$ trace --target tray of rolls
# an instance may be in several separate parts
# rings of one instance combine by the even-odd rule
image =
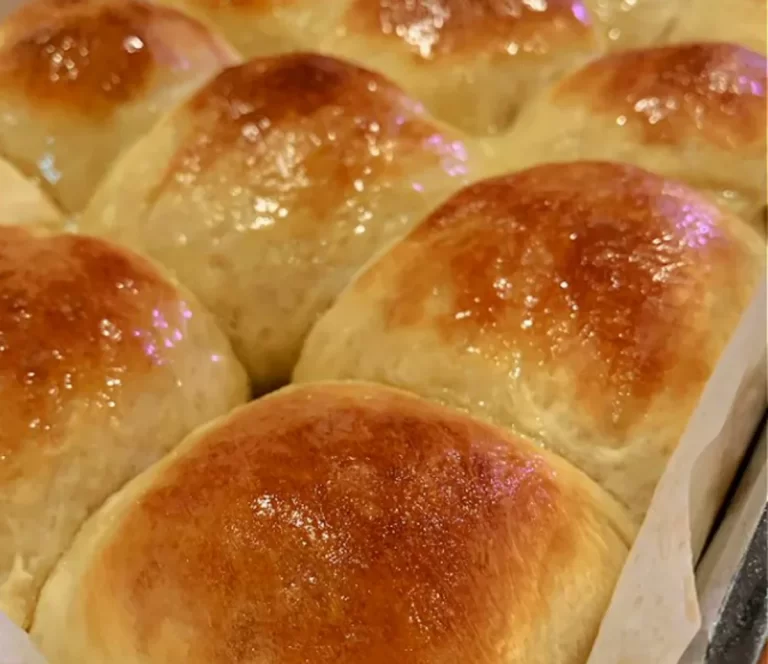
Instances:
[[[360,664],[668,664],[754,662],[765,640],[764,603],[745,615],[742,597],[764,597],[764,452],[750,443],[766,410],[766,6],[753,0],[390,0],[215,2],[200,0],[14,0],[0,4],[0,658],[0,664]]]

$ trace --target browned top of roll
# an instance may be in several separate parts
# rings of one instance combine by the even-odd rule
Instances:
[[[422,59],[430,59],[455,55],[464,55],[477,51],[514,55],[527,53],[533,56],[544,54],[569,42],[581,43],[592,39],[591,21],[582,0],[551,0],[538,9],[523,0],[436,0],[432,2],[414,2],[410,0],[353,0],[345,19],[349,28],[359,32],[386,36],[401,41],[404,46]]]
[[[527,634],[539,634],[537,625],[552,625],[550,612],[563,571],[578,566],[582,555],[606,556],[612,569],[624,546],[610,527],[587,516],[597,505],[567,465],[554,466],[532,447],[458,413],[391,389],[365,384],[318,384],[286,390],[251,404],[205,432],[172,463],[163,467],[146,493],[133,499],[117,530],[100,550],[84,580],[89,638],[129,644],[154,661],[177,651],[175,637],[180,634],[192,662],[236,662],[266,658],[286,664],[345,662],[385,663],[397,656],[420,662],[507,662],[505,654],[526,652]],[[110,587],[108,612],[99,609],[107,599],[103,587]]]
[[[266,11],[276,8],[289,6],[296,4],[296,0],[184,0],[187,5],[210,9],[228,9],[232,8],[249,10]]]
[[[727,272],[735,284],[753,284],[760,255],[754,251],[759,242],[743,224],[684,186],[631,166],[597,162],[546,165],[470,186],[449,200],[385,257],[386,266],[396,266],[396,281],[387,286],[385,317],[389,325],[434,325],[443,336],[468,348],[468,352],[508,354],[519,348],[528,366],[566,366],[579,376],[583,408],[595,411],[597,422],[614,429],[631,424],[661,387],[684,395],[691,385],[701,384],[710,373],[712,358],[701,351],[718,332],[700,328],[681,311],[701,311],[718,286],[709,275]],[[442,311],[427,306],[436,287],[452,303]],[[360,283],[361,288],[378,277],[376,264]],[[580,375],[578,364],[589,357],[590,375]],[[582,347],[590,349],[585,356],[577,350]],[[616,399],[604,398],[609,391]]]
[[[19,91],[49,107],[75,111],[98,118],[108,115],[118,106],[141,98],[158,70],[183,70],[189,66],[189,50],[208,51],[224,62],[232,60],[226,45],[201,24],[177,11],[136,0],[36,0],[13,13],[1,26],[3,45],[0,51],[0,89]]]
[[[106,410],[119,403],[122,387],[163,361],[168,346],[183,331],[186,310],[172,285],[163,279],[146,261],[97,239],[69,235],[38,237],[20,228],[0,225],[0,392],[3,412],[0,440],[0,470],[8,470],[16,448],[38,430],[41,440],[54,445],[57,437],[44,435],[64,417],[73,415],[65,407],[74,402],[96,402]]]
[[[309,207],[316,213],[312,219],[326,221],[328,211],[342,204],[357,183],[359,187],[383,175],[396,176],[403,155],[439,162],[441,156],[446,156],[446,169],[453,160],[460,167],[462,147],[458,146],[456,159],[451,159],[452,144],[422,113],[422,109],[382,76],[340,60],[314,54],[299,53],[271,58],[255,59],[224,71],[184,106],[181,127],[187,121],[189,128],[154,195],[198,178],[223,158],[252,176],[260,171],[263,184],[285,180],[295,188],[296,203],[290,208]],[[300,192],[312,183],[311,199]],[[321,181],[328,186],[316,187]]]
[[[228,9],[266,11],[282,7],[290,7],[291,5],[298,4],[298,0],[184,0],[185,4],[189,6],[198,6],[201,8],[218,10],[219,9]]]
[[[563,81],[554,91],[554,100],[566,104],[576,101],[587,105],[597,113],[617,115],[617,122],[634,126],[648,143],[679,143],[682,137],[697,136],[722,147],[730,148],[765,143],[766,129],[766,106],[767,62],[764,56],[737,45],[718,43],[703,43],[669,46],[616,53],[597,60]]]

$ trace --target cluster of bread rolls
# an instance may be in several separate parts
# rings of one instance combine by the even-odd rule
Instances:
[[[0,22],[0,610],[28,631],[51,664],[298,664],[406,662],[416,664],[584,664],[654,487],[764,270],[766,58],[756,21],[765,22],[765,3],[742,0],[725,14],[675,0],[438,0],[256,1],[30,0]]]

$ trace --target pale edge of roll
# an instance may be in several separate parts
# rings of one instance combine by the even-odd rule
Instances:
[[[707,384],[696,409],[658,485],[648,512],[621,575],[587,664],[677,664],[699,629],[701,618],[696,592],[693,560],[700,554],[705,535],[710,529],[720,503],[712,501],[708,506],[703,497],[711,494],[714,487],[731,478],[768,403],[765,376],[768,345],[765,333],[768,286],[763,279]],[[47,664],[34,649],[25,634],[0,613],[0,664]]]
[[[587,664],[677,664],[699,629],[701,618],[696,592],[693,560],[698,557],[720,506],[719,501],[705,500],[717,486],[732,479],[766,408],[766,307],[768,289],[764,277],[707,384],[683,435],[657,487],[651,504],[618,582]]]

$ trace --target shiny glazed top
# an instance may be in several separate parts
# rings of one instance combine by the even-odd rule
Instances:
[[[430,60],[455,55],[459,56],[479,51],[500,56],[526,55],[531,56],[545,55],[573,42],[590,42],[593,38],[591,20],[583,3],[579,0],[432,0],[425,2],[414,2],[410,0],[353,0],[344,20],[346,29],[364,34],[377,34],[399,41],[419,59]]]
[[[40,452],[30,441],[38,441],[38,445],[57,446],[59,427],[65,427],[74,407],[100,409],[107,412],[120,407],[122,390],[172,358],[173,348],[184,338],[191,312],[172,287],[144,260],[97,239],[66,235],[39,238],[18,227],[0,226],[0,402],[3,414],[0,429],[0,477],[14,470],[17,453]]]
[[[294,0],[185,0],[186,4],[198,6],[205,8],[217,9],[240,8],[262,10],[268,10],[274,7],[278,7],[292,4]]]
[[[626,126],[639,132],[647,143],[679,143],[686,137],[696,137],[727,149],[753,145],[764,150],[766,131],[766,89],[768,65],[764,56],[737,45],[714,43],[659,47],[613,54],[595,61],[561,82],[554,90],[553,99],[558,105],[587,104],[593,112],[616,117],[616,126]]]
[[[513,382],[556,369],[573,374],[580,406],[593,413],[597,428],[618,436],[641,418],[660,388],[683,396],[708,377],[715,358],[705,350],[720,333],[703,326],[694,313],[711,311],[709,302],[725,274],[747,298],[760,270],[759,241],[745,228],[741,239],[732,232],[739,222],[687,188],[631,166],[597,162],[544,165],[473,185],[451,198],[365,274],[356,286],[363,291],[384,279],[386,283],[382,297],[385,322],[389,327],[412,326],[434,328],[442,338],[464,351],[512,366],[509,377]]]
[[[372,218],[371,206],[382,181],[409,175],[407,168],[415,161],[444,170],[450,176],[465,176],[467,155],[462,143],[445,137],[425,116],[421,107],[381,76],[342,61],[318,55],[299,53],[272,58],[256,59],[224,71],[179,110],[188,128],[164,176],[149,197],[150,202],[161,194],[194,187],[205,178],[209,185],[222,181],[216,177],[218,162],[225,161],[232,195],[250,187],[261,194],[256,207],[258,228],[270,226],[292,215],[292,219],[311,219],[312,224],[292,224],[297,233],[321,231],[330,211],[345,205],[351,210],[360,209],[358,232],[363,232],[366,221]],[[413,182],[414,191],[419,191],[419,182]]]
[[[109,115],[121,105],[141,100],[151,86],[158,71],[183,72],[194,68],[196,62],[231,62],[233,57],[226,45],[195,20],[174,10],[136,0],[36,0],[20,8],[4,21],[0,33],[0,88],[15,94],[21,93],[45,106],[46,110],[61,109],[98,119]]]
[[[206,433],[154,479],[152,487],[137,499],[92,563],[84,584],[90,639],[124,643],[150,660],[187,651],[193,663],[271,661],[292,664],[419,662],[506,662],[509,635],[538,634],[536,625],[549,620],[549,586],[580,552],[581,531],[587,493],[562,488],[556,472],[534,450],[464,416],[392,390],[366,384],[320,385],[289,389],[248,405]],[[102,621],[99,607],[107,601],[124,619]],[[102,591],[106,583],[113,591],[108,599]]]

